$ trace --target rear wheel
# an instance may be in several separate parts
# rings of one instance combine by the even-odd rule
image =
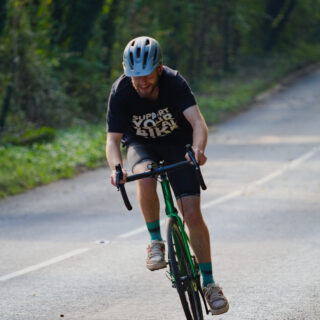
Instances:
[[[203,318],[201,303],[199,295],[199,276],[197,275],[198,279],[194,277],[182,236],[177,222],[175,218],[169,218],[167,226],[167,236],[169,260],[171,278],[178,292],[183,308],[185,315],[188,320],[202,320]]]

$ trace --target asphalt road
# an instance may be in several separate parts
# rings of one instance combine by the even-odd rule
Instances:
[[[203,171],[209,189],[202,194],[203,212],[211,234],[214,274],[216,280],[223,288],[230,302],[229,312],[214,319],[257,320],[320,320],[320,100],[320,69],[298,80],[293,84],[263,101],[258,102],[249,110],[218,127],[210,133],[207,151],[208,162]],[[151,272],[146,269],[144,263],[148,238],[136,201],[134,183],[126,185],[134,208],[133,212],[127,212],[118,193],[105,181],[110,172],[105,168],[81,175],[71,180],[61,181],[0,202],[0,320],[70,319],[75,320],[184,319],[175,289],[171,288],[164,271]]]

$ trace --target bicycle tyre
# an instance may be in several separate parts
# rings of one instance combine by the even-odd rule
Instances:
[[[184,242],[177,222],[175,218],[170,217],[167,224],[167,237],[169,261],[170,270],[173,276],[175,286],[178,292],[183,309],[186,316],[187,320],[202,320],[203,318],[202,308],[198,290],[199,284],[198,279],[194,279]]]

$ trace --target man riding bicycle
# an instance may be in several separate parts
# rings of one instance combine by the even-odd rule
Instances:
[[[207,159],[204,152],[206,146],[208,133],[206,124],[188,84],[179,73],[162,64],[162,56],[160,46],[155,39],[148,37],[139,37],[130,41],[124,50],[123,59],[124,74],[119,77],[113,84],[109,98],[107,118],[108,133],[107,138],[106,153],[109,165],[112,170],[111,183],[116,186],[116,172],[115,167],[119,162],[122,166],[122,158],[120,148],[121,141],[127,148],[127,159],[133,173],[137,174],[148,170],[148,165],[164,160],[166,164],[174,163],[188,158],[185,149],[185,144],[191,144],[194,151],[196,160],[200,165],[204,165]],[[191,244],[198,261],[202,277],[203,291],[213,314],[220,314],[228,311],[229,304],[220,287],[213,281],[209,233],[200,208],[200,188],[193,167],[188,167],[168,174],[170,182],[176,198],[179,209],[188,227]],[[149,232],[151,240],[147,248],[148,254],[146,261],[146,265],[149,270],[156,270],[166,267],[164,243],[160,232],[159,211],[159,201],[156,190],[156,181],[151,178],[146,178],[137,181],[138,201]],[[128,173],[123,169],[123,183],[126,179]]]

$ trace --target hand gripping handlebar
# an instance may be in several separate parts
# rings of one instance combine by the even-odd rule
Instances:
[[[191,162],[187,160],[178,162],[170,165],[165,166],[161,165],[160,166],[145,172],[138,174],[132,175],[127,177],[126,182],[129,182],[148,177],[155,177],[163,173],[172,171],[177,170],[194,164],[196,176],[200,185],[203,190],[207,189],[198,163],[196,162],[194,152],[190,144],[186,145],[186,150],[191,160]],[[123,177],[122,169],[120,164],[115,166],[116,172],[116,184],[118,191],[120,190],[123,200],[128,210],[133,210],[129,200],[123,183],[119,184]]]
[[[196,176],[200,185],[202,189],[202,190],[206,190],[207,188],[202,175],[199,164],[196,161],[195,157],[194,152],[190,144],[189,144],[185,146],[188,153],[191,160],[192,160],[193,164],[195,167],[196,172]]]

